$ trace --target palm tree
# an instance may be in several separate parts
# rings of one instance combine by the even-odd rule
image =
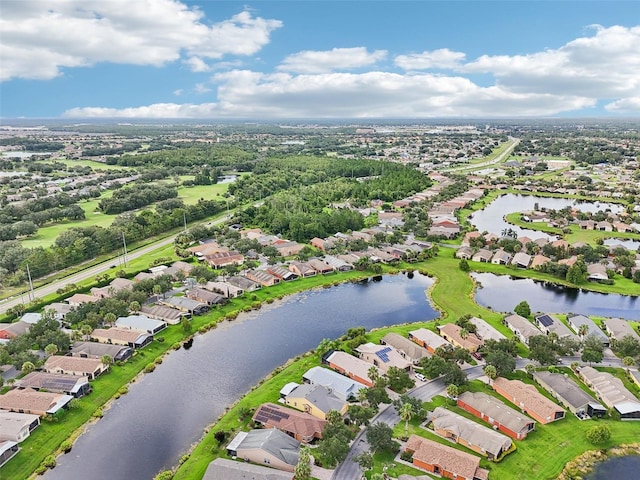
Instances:
[[[495,366],[491,365],[487,365],[486,367],[485,365],[484,371],[485,375],[490,379],[490,381],[494,380],[497,376],[497,370]]]
[[[162,292],[162,287],[158,284],[154,284],[153,287],[152,291],[153,293],[156,297],[160,295]]]
[[[45,352],[48,356],[55,355],[58,351],[58,347],[56,344],[52,343],[46,346],[44,350]]]
[[[132,301],[129,305],[129,309],[131,312],[136,313],[140,311],[141,307],[140,303],[136,301]]]
[[[449,397],[453,398],[458,396],[459,391],[458,387],[454,384],[448,384],[446,388],[446,392]]]
[[[368,405],[367,389],[365,388],[360,388],[362,389],[358,390],[357,395],[358,401],[359,401],[364,405]]]
[[[112,325],[116,322],[117,318],[115,314],[113,312],[109,312],[107,313],[106,313],[103,320],[106,325]]]
[[[581,338],[585,338],[587,335],[589,331],[589,326],[585,324],[581,325],[580,325],[578,329],[578,333]]]
[[[412,407],[410,403],[403,403],[398,413],[399,413],[401,419],[405,421],[405,437],[408,437],[408,422],[412,419],[413,415],[413,411]]]
[[[630,367],[634,364],[634,360],[633,357],[629,356],[625,356],[622,361],[623,363],[627,368],[627,372],[629,372],[629,367]]]
[[[465,328],[461,328],[459,334],[462,339],[464,339],[468,338],[469,334],[469,331]]]
[[[100,357],[100,359],[102,364],[109,366],[113,364],[113,357],[107,354],[104,355]]]
[[[83,324],[80,329],[80,330],[83,335],[85,340],[86,340],[90,339],[88,338],[91,334],[93,332],[93,328],[89,325],[87,324]]]
[[[35,366],[32,362],[28,361],[27,361],[22,364],[21,371],[26,374],[28,374],[34,371],[35,370]]]
[[[368,370],[367,375],[368,373],[368,378],[371,380],[374,385],[376,384],[378,379],[379,379],[379,374],[378,370],[375,366],[371,366]]]

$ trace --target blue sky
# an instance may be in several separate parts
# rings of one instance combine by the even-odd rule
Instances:
[[[0,22],[0,116],[43,118],[117,118],[289,119],[298,118],[567,117],[590,116],[631,117],[640,115],[640,4],[636,1],[370,1],[256,1],[252,2],[155,0],[2,0]]]

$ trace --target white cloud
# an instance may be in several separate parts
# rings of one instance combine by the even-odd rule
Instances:
[[[478,72],[493,74],[500,85],[513,91],[564,95],[569,94],[585,96],[593,98],[612,98],[640,95],[640,26],[628,28],[620,26],[607,27],[595,26],[595,35],[576,39],[557,49],[551,49],[527,55],[505,56],[493,56],[485,55],[458,68],[459,72],[472,73]]]
[[[197,94],[201,94],[206,93],[211,91],[211,88],[207,87],[205,84],[201,83],[197,83],[194,88],[194,90]]]
[[[179,96],[183,94],[183,89],[177,89],[173,91],[173,93],[175,96]]]
[[[355,47],[353,48],[335,48],[331,50],[323,51],[303,51],[288,56],[284,60],[277,68],[278,70],[292,72],[309,74],[312,73],[328,73],[337,70],[348,70],[360,68],[371,65],[385,58],[388,53],[384,50],[378,50],[370,52],[364,47]]]
[[[280,21],[254,17],[246,10],[224,21],[209,25],[202,12],[175,0],[60,0],[56,2],[37,0],[3,2],[0,20],[0,32],[2,36],[0,81],[15,78],[49,79],[60,75],[60,68],[88,66],[101,62],[161,66],[187,55],[186,63],[197,72],[207,66],[203,59],[219,59],[226,55],[253,55],[269,42],[271,32],[283,25]]]
[[[210,66],[199,57],[193,56],[183,61],[184,64],[187,65],[190,70],[197,73],[203,72],[207,72],[211,70],[211,66]]]
[[[213,80],[218,83],[217,102],[197,105],[158,104],[126,109],[77,108],[64,113],[67,117],[228,118],[357,118],[466,116],[470,117],[521,116],[548,115],[591,106],[592,99],[571,96],[515,93],[496,86],[487,88],[478,86],[464,77],[447,77],[424,74],[416,75],[405,75],[383,72],[370,72],[361,74],[337,73],[310,75],[293,75],[285,73],[266,74],[244,70],[235,70],[214,75]]]
[[[636,114],[634,115],[640,114],[640,96],[636,97],[633,97],[622,99],[612,102],[608,104],[603,107],[608,111],[618,113]]]
[[[443,69],[451,69],[459,65],[465,58],[465,54],[461,52],[456,52],[446,48],[430,51],[425,51],[420,53],[405,55],[399,55],[395,57],[394,62],[397,66],[407,71],[423,70],[436,68]]]

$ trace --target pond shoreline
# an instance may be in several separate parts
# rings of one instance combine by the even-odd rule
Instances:
[[[583,453],[567,464],[561,473],[556,480],[582,480],[586,478],[585,476],[590,474],[596,469],[599,464],[604,462],[613,458],[640,455],[640,443],[626,444],[615,446],[605,450],[591,450]]]

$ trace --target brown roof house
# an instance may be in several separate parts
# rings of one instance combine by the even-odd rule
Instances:
[[[63,393],[78,398],[90,392],[91,388],[88,376],[83,376],[42,372],[32,372],[15,382],[15,386],[19,388],[31,388],[35,390],[47,391],[57,393]]]
[[[11,441],[19,443],[25,440],[35,428],[40,425],[40,418],[38,415],[5,411],[0,411],[0,442],[5,441]]]
[[[339,351],[333,351],[322,360],[327,363],[329,367],[338,372],[369,387],[373,387],[373,383],[368,374],[369,369],[373,367],[378,370],[378,375],[382,375],[382,371],[370,363],[353,356],[345,352]]]
[[[458,396],[457,405],[461,408],[490,424],[513,439],[521,440],[526,438],[527,434],[534,429],[536,422],[520,412],[506,405],[494,397],[482,392],[473,392],[467,391]]]
[[[288,472],[279,471],[271,468],[250,464],[245,462],[235,461],[223,458],[217,458],[209,464],[202,480],[293,480],[293,474]]]
[[[409,332],[409,339],[423,347],[429,352],[433,354],[438,347],[445,347],[446,345],[450,345],[450,343],[440,336],[434,332],[430,330],[424,328],[420,328],[420,329]]]
[[[91,338],[99,342],[107,344],[124,345],[135,349],[142,348],[150,343],[153,339],[153,335],[135,330],[123,329],[115,327],[107,329],[96,329],[91,333]]]
[[[252,418],[255,424],[260,424],[265,428],[275,428],[291,436],[298,441],[305,443],[309,443],[321,438],[324,426],[327,422],[308,413],[302,412],[271,403],[264,403],[257,408]]]
[[[49,414],[53,414],[66,407],[74,397],[70,395],[47,392],[41,392],[30,389],[14,389],[0,396],[0,409],[21,413],[27,413],[42,416]]]
[[[455,324],[451,323],[437,327],[440,333],[443,338],[455,346],[468,350],[472,353],[477,351],[483,344],[483,341],[470,332],[464,339],[460,334],[462,328]]]
[[[532,417],[540,423],[545,424],[564,418],[565,414],[564,410],[539,392],[536,387],[518,380],[510,380],[500,377],[492,381],[492,387],[499,394]]]
[[[412,362],[403,357],[396,349],[385,345],[377,345],[370,342],[359,346],[355,350],[361,359],[376,366],[384,373],[388,371],[390,367],[395,367],[407,371],[411,370]]]
[[[419,363],[421,359],[431,356],[428,351],[424,348],[407,338],[397,333],[392,332],[385,335],[380,341],[381,344],[390,346],[394,348],[406,359],[415,364]]]
[[[487,480],[489,472],[479,467],[480,459],[479,457],[466,453],[413,434],[406,443],[405,448],[405,452],[412,453],[412,463],[416,467],[441,476],[445,478],[454,478],[458,480]]]
[[[107,370],[110,366],[103,363],[100,359],[53,355],[48,358],[43,366],[43,371],[50,373],[55,373],[67,375],[85,376],[92,380]]]
[[[443,437],[451,440],[491,459],[498,459],[512,447],[512,440],[508,437],[489,428],[473,421],[442,407],[437,407],[433,412],[428,415],[428,419],[432,422],[435,433]]]
[[[293,472],[298,462],[300,443],[278,429],[266,429],[252,430],[248,432],[239,432],[227,447],[227,451],[230,456],[240,458],[246,461],[261,465],[264,465],[284,471]]]

